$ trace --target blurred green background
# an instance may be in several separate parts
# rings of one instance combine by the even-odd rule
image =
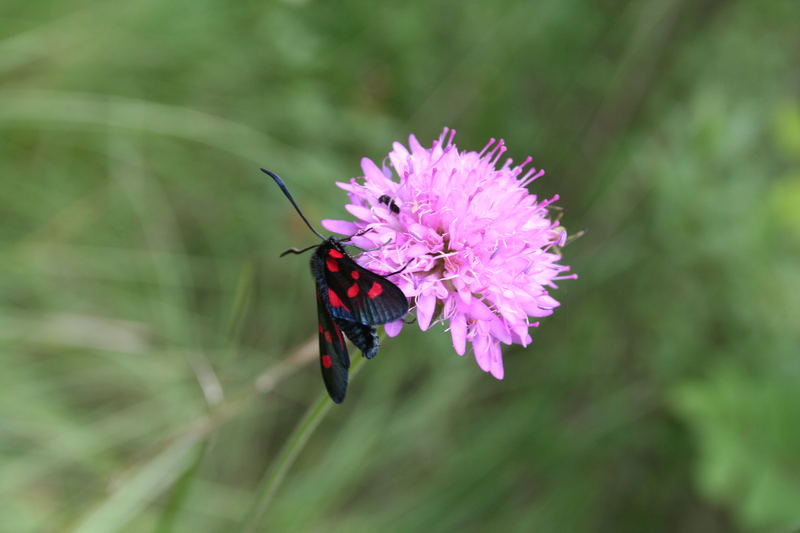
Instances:
[[[316,361],[303,365],[316,320],[307,258],[277,258],[282,250],[315,242],[277,189],[256,170],[263,165],[283,175],[311,220],[343,216],[344,195],[332,182],[360,174],[360,157],[378,160],[412,132],[427,146],[445,125],[455,127],[460,148],[480,149],[490,136],[505,137],[515,160],[530,154],[549,174],[534,184],[537,194],[561,193],[567,228],[589,232],[565,250],[565,262],[581,275],[553,294],[564,305],[536,331],[532,347],[505,349],[506,379],[499,383],[456,354],[441,326],[424,333],[409,327],[355,377],[346,402],[329,412],[281,486],[261,525],[265,531],[791,532],[800,527],[800,45],[800,2],[707,0],[442,2],[103,1],[3,0],[0,14],[0,531],[237,531],[254,501],[260,480],[299,419],[323,389]]]

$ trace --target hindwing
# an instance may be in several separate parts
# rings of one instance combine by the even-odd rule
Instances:
[[[325,386],[332,400],[337,403],[341,403],[345,399],[348,381],[348,370],[350,363],[346,345],[338,321],[335,321],[327,309],[320,296],[320,288],[318,284],[317,289],[317,299],[319,330],[319,343],[320,365]]]

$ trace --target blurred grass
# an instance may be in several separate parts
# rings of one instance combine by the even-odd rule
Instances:
[[[530,153],[549,174],[535,183],[539,194],[561,193],[567,227],[590,231],[566,250],[566,260],[582,277],[556,292],[564,306],[540,328],[530,349],[505,349],[507,380],[498,383],[452,352],[446,333],[405,331],[364,368],[344,404],[331,410],[273,500],[263,524],[268,531],[789,531],[800,526],[800,438],[794,394],[799,389],[800,113],[798,66],[800,6],[795,0],[745,1],[428,3],[306,2],[7,1],[0,8],[0,364],[0,531],[228,531],[242,524],[259,481],[322,385],[314,364],[294,374],[284,362],[314,331],[312,286],[304,258],[276,259],[281,250],[313,241],[282,197],[260,177],[258,165],[280,171],[312,220],[344,214],[333,181],[358,174],[360,157],[383,158],[393,141],[413,132],[426,144],[446,125],[457,128],[459,147],[479,149],[489,136],[504,136],[517,160]],[[253,379],[272,367],[280,375],[253,393]]]

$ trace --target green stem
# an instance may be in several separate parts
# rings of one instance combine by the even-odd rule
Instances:
[[[273,463],[263,475],[255,496],[240,531],[244,533],[251,533],[257,530],[259,523],[285,478],[289,470],[311,436],[333,404],[327,394],[323,393],[309,409],[294,429]],[[366,359],[358,356],[350,368],[351,382]]]
[[[168,533],[174,530],[178,519],[187,501],[194,486],[195,481],[205,458],[209,447],[209,437],[207,436],[201,443],[196,452],[195,458],[173,485],[172,490],[154,529],[155,533]]]

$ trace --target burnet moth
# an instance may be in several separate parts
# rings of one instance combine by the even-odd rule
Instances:
[[[320,362],[323,379],[328,392],[333,402],[340,403],[345,399],[348,382],[349,357],[343,334],[369,359],[375,356],[379,348],[379,341],[375,326],[401,319],[408,312],[408,300],[400,289],[386,278],[399,272],[381,275],[359,266],[348,254],[342,245],[353,237],[338,239],[321,235],[309,222],[299,208],[280,177],[267,169],[260,169],[273,179],[307,225],[323,242],[301,250],[291,249],[282,253],[281,257],[289,253],[299,254],[314,249],[310,260],[311,272],[316,284]],[[400,211],[387,195],[390,209]]]

